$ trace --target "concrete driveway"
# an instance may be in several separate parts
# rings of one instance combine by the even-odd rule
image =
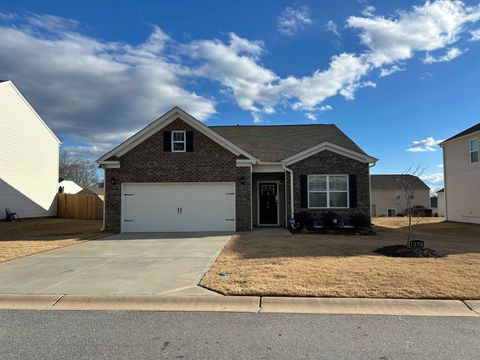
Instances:
[[[0,264],[0,293],[7,294],[30,293],[79,294],[96,294],[100,295],[115,294],[134,295],[138,294],[207,295],[216,294],[197,286],[197,285],[228,241],[232,235],[215,233],[187,234],[140,233],[136,234],[119,234],[106,238],[46,252]]]

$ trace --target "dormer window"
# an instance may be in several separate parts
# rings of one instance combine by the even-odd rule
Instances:
[[[479,140],[477,139],[474,139],[470,140],[470,162],[473,163],[477,163],[479,160]]]
[[[184,131],[172,131],[171,134],[171,151],[174,152],[185,152],[186,150],[186,132]]]

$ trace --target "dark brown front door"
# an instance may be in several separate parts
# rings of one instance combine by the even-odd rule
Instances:
[[[278,225],[278,184],[273,182],[260,182],[259,185],[259,225]]]

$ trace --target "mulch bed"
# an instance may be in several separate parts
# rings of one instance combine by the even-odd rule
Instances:
[[[435,250],[427,248],[422,248],[410,247],[406,245],[393,245],[391,246],[387,246],[374,250],[375,253],[391,257],[417,258],[432,258],[445,257],[441,254]]]

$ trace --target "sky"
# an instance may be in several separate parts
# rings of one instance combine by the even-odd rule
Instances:
[[[268,125],[334,123],[355,141],[366,153],[380,159],[371,173],[400,173],[419,166],[423,171],[422,177],[433,190],[443,186],[442,153],[438,143],[480,121],[480,1],[369,1],[365,0],[323,1],[97,1],[0,1],[0,79],[11,79],[61,140],[63,148],[77,158],[94,160],[173,107],[178,105],[208,125]]]

